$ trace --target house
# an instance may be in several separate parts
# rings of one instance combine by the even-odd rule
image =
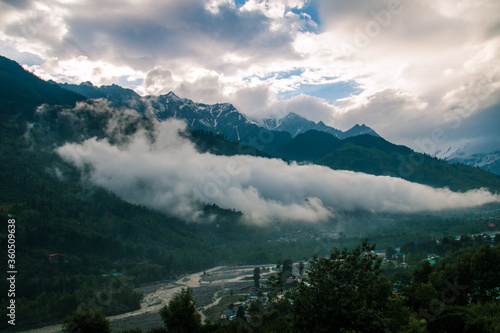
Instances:
[[[432,265],[436,263],[441,257],[438,255],[432,254],[428,254],[427,258],[423,260],[430,262],[429,263]]]
[[[236,317],[236,311],[234,310],[227,310],[220,316],[220,320],[223,322],[231,320],[234,320]]]

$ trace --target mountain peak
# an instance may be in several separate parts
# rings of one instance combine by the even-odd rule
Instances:
[[[167,97],[181,99],[172,91],[171,91],[166,94]]]
[[[282,120],[287,119],[299,119],[303,120],[301,119],[307,120],[307,119],[293,112],[291,112],[289,113],[282,118]]]
[[[358,135],[367,134],[378,137],[380,136],[372,129],[364,124],[361,125],[357,124],[347,131],[343,132],[333,127],[327,125],[322,121],[316,122],[307,119],[293,112],[291,112],[280,119],[265,119],[263,122],[269,129],[287,132],[294,137],[302,133],[304,133],[310,130],[314,130],[329,133],[340,139]]]
[[[82,82],[78,85],[83,87],[86,86],[91,87],[95,87],[91,81],[84,81],[86,82]]]
[[[366,135],[371,135],[377,137],[381,137],[374,130],[364,124],[361,125],[357,124],[350,129],[345,132],[344,133],[344,138],[355,136],[363,135],[368,134]]]

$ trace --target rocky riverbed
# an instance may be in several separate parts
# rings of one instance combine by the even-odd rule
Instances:
[[[193,296],[196,300],[201,313],[207,309],[218,304],[222,298],[231,294],[231,290],[234,294],[238,294],[240,290],[253,286],[253,280],[247,278],[253,275],[253,271],[256,266],[220,266],[205,271],[184,276],[174,281],[165,281],[146,285],[135,290],[143,292],[144,296],[140,309],[135,311],[115,316],[107,317],[110,321],[113,332],[119,332],[127,328],[139,328],[143,330],[147,330],[156,326],[164,326],[159,315],[159,310],[171,300],[175,295],[179,294],[182,288],[192,288],[193,292]],[[26,331],[36,333],[56,333],[61,332],[61,325],[44,327],[40,329]],[[275,272],[272,271],[268,272],[261,272],[261,280],[266,280],[268,276]],[[260,265],[261,269],[265,267],[271,267],[274,265]]]

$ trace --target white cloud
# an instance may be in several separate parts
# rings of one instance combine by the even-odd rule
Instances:
[[[174,85],[175,87],[175,82],[170,71],[164,69],[160,66],[147,73],[146,78],[143,85],[140,90],[141,95],[158,95],[165,94],[173,90]]]
[[[51,79],[55,81],[78,84],[86,81],[94,82],[99,85],[109,85],[118,82],[123,76],[132,81],[143,77],[141,73],[127,66],[117,66],[105,61],[91,61],[85,56],[78,56],[80,57],[70,59],[66,61],[60,61],[56,59],[49,59],[42,65],[25,66],[33,73],[46,80]],[[49,73],[62,73],[57,75],[52,75]]]
[[[491,202],[499,202],[500,198],[483,189],[460,193],[455,193],[447,189],[437,189],[396,178],[375,176],[347,171],[335,171],[322,166],[289,164],[280,160],[246,156],[219,156],[197,152],[192,143],[177,134],[185,128],[185,123],[173,120],[156,124],[154,144],[141,130],[126,145],[114,146],[105,140],[90,139],[81,144],[67,144],[57,149],[61,157],[82,169],[87,165],[91,166],[89,180],[94,184],[110,190],[129,202],[140,204],[190,220],[198,221],[201,213],[199,202],[216,204],[220,207],[242,211],[249,222],[260,224],[277,220],[285,222],[313,222],[324,221],[334,217],[337,211],[349,211],[361,209],[377,212],[406,212],[433,211],[476,206]]]
[[[44,61],[31,68],[41,77],[74,82],[90,80],[96,85],[122,82],[129,76],[130,86],[142,94],[164,93],[170,90],[199,102],[232,102],[252,118],[293,111],[307,99],[303,97],[284,102],[278,100],[278,93],[301,88],[299,83],[322,84],[330,82],[354,82],[362,92],[331,105],[310,97],[311,107],[299,113],[344,129],[358,123],[365,123],[395,142],[407,143],[449,123],[449,114],[461,108],[467,108],[460,116],[464,123],[470,118],[499,103],[500,77],[500,3],[495,0],[433,1],[385,0],[367,1],[317,0],[248,0],[241,6],[230,0],[112,1],[26,1],[0,3],[0,42],[0,50],[27,60],[29,53]],[[249,98],[251,94],[267,99],[251,105]],[[315,6],[317,23],[306,11],[310,5]],[[293,76],[274,75],[299,69],[303,71]],[[466,107],[476,97],[481,94],[476,107]]]

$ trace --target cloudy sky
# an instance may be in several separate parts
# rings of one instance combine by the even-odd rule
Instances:
[[[358,123],[366,123],[388,140],[427,152],[467,143],[475,151],[500,150],[500,2],[496,0],[443,0],[439,1],[383,0],[366,1],[356,0],[125,0],[96,1],[92,0],[2,0],[0,4],[0,54],[15,60],[44,79],[73,83],[90,81],[97,85],[114,83],[134,89],[142,95],[166,93],[171,90],[180,96],[207,103],[230,102],[249,117],[255,119],[295,112],[314,121],[322,121],[343,131]]]

